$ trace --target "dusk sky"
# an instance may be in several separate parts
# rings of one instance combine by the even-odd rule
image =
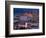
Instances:
[[[23,8],[14,8],[14,16],[18,14],[22,14],[27,12],[28,14],[30,12],[31,13],[35,12],[33,13],[39,13],[39,9],[35,9]]]

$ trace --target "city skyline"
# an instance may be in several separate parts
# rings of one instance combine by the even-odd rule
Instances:
[[[14,8],[14,29],[38,29],[39,27],[39,9],[33,9],[21,8]]]

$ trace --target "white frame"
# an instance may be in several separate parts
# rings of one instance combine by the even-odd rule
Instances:
[[[10,5],[10,35],[17,34],[22,34],[33,33],[31,34],[35,33],[39,33],[42,32],[42,6],[38,6],[34,5],[36,6],[30,5]],[[13,30],[13,8],[27,8],[31,9],[29,8],[35,9],[39,9],[39,29],[33,29],[21,30]]]

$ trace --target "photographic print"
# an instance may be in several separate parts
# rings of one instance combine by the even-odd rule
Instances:
[[[35,9],[23,8],[13,8],[14,12],[14,20],[13,18],[14,22],[14,28],[13,26],[14,30],[27,29],[39,29],[39,9]]]
[[[45,26],[44,22],[45,20],[44,21],[45,16],[44,18],[45,12],[44,13],[45,7],[44,8],[45,4],[44,3],[40,3],[32,2],[24,2],[12,1],[13,2],[9,1],[5,1],[7,2],[4,4],[6,4],[5,9],[6,7],[6,37],[13,37],[24,36],[28,36],[41,35],[45,35],[45,28],[44,30]]]

